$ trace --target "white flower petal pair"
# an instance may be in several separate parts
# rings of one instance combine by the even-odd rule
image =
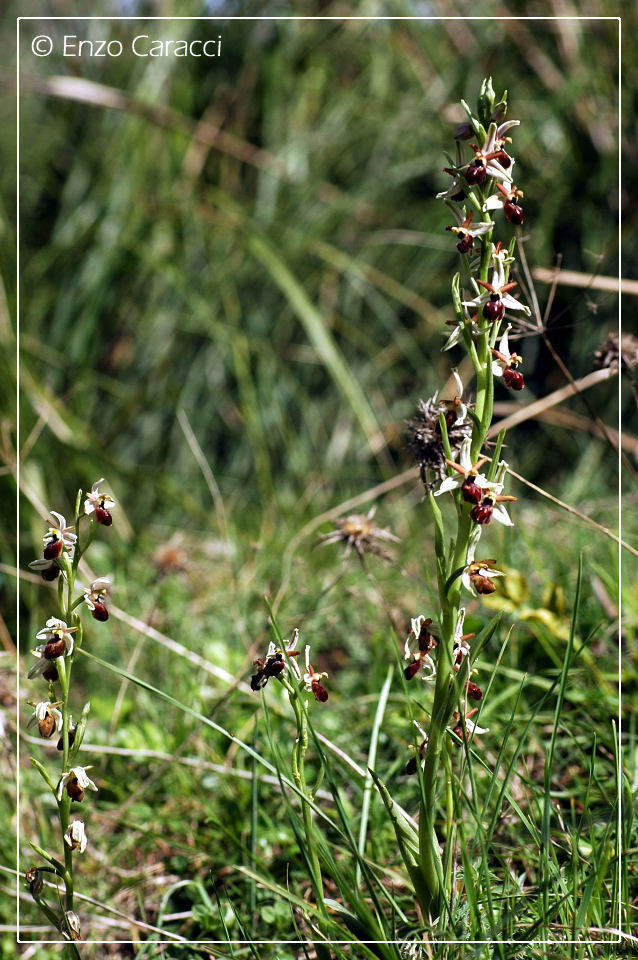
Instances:
[[[80,854],[85,851],[87,844],[87,838],[85,832],[84,822],[80,820],[74,820],[69,825],[64,835],[64,842],[73,850],[77,850]]]
[[[55,720],[55,729],[58,733],[62,729],[63,723],[63,716],[60,710],[49,701],[43,701],[36,704],[33,714],[28,722],[27,726],[30,727],[37,722],[39,723],[45,720],[49,716]]]
[[[56,794],[58,800],[61,800],[64,789],[70,780],[77,779],[78,786],[82,789],[89,789],[97,793],[98,789],[94,782],[88,777],[86,770],[91,768],[85,768],[80,766],[76,766],[63,773],[59,782]]]
[[[99,492],[99,485],[104,482],[104,478],[101,478],[93,484],[90,492],[85,495],[84,511],[87,516],[91,515],[99,505],[110,510],[117,504],[110,495]]]

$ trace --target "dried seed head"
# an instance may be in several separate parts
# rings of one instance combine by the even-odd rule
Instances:
[[[609,368],[615,371],[619,369],[630,370],[638,365],[638,339],[629,333],[623,333],[620,339],[617,331],[612,331],[608,335],[602,345],[594,354],[594,364],[596,368]]]
[[[345,557],[354,548],[362,560],[365,553],[372,553],[389,562],[395,561],[392,555],[382,548],[380,541],[387,541],[398,542],[399,538],[390,531],[379,527],[374,522],[374,507],[365,515],[356,514],[334,519],[335,529],[326,534],[321,535],[318,541],[322,544],[341,543],[345,544]]]
[[[406,421],[405,438],[413,456],[420,468],[421,479],[427,491],[447,476],[447,467],[445,453],[443,449],[439,420],[441,409],[435,397],[425,401],[421,400],[418,402],[416,414]],[[471,421],[467,418],[459,423],[453,411],[448,411],[446,418],[447,433],[452,453],[455,459],[459,456],[462,441],[471,434]],[[433,477],[428,482],[427,470],[432,471]]]

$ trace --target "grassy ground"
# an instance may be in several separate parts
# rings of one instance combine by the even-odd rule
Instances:
[[[253,661],[273,636],[264,597],[270,598],[283,635],[298,627],[318,669],[327,670],[330,700],[312,710],[312,726],[327,740],[309,742],[309,781],[324,770],[317,802],[324,815],[326,887],[345,940],[354,935],[343,913],[357,891],[348,825],[359,834],[371,731],[378,730],[377,771],[410,815],[418,808],[416,781],[403,773],[415,735],[409,716],[425,717],[425,687],[406,695],[397,662],[410,616],[432,611],[433,535],[402,437],[404,418],[448,376],[450,355],[440,352],[456,255],[445,208],[435,200],[461,97],[472,98],[486,72],[510,92],[511,115],[523,121],[515,142],[527,216],[525,249],[530,265],[617,276],[617,22],[480,21],[398,22],[238,22],[224,26],[220,62],[34,59],[27,49],[36,26],[22,25],[20,397],[21,568],[36,555],[43,530],[37,504],[70,514],[76,490],[105,475],[119,504],[114,527],[91,548],[91,568],[115,578],[114,614],[108,624],[90,624],[86,655],[78,662],[74,698],[92,701],[85,758],[101,788],[84,813],[91,845],[81,861],[78,890],[99,903],[79,905],[86,937],[136,942],[83,948],[83,956],[160,956],[159,934],[135,924],[140,921],[189,940],[311,939],[312,899],[294,795],[231,734],[288,777],[294,729],[281,689],[272,681],[261,695],[248,690]],[[468,604],[469,629],[478,630],[500,609],[503,623],[480,657],[485,734],[455,760],[449,802],[458,831],[454,857],[458,895],[431,937],[466,943],[423,947],[423,957],[627,957],[632,943],[587,945],[637,925],[632,791],[635,787],[635,556],[625,551],[623,819],[618,833],[616,735],[619,614],[616,542],[519,481],[513,533],[489,529],[486,549],[508,570],[507,586],[488,602]],[[617,456],[595,420],[617,424],[617,377],[510,431],[506,457],[521,476],[612,531],[617,525]],[[582,285],[557,287],[547,314],[546,338],[576,380],[592,372],[594,352],[618,322],[615,293]],[[383,805],[372,795],[365,848],[390,940],[421,937],[420,923]],[[316,546],[335,515],[374,506],[378,524],[401,537],[393,561],[344,559],[340,545]],[[30,753],[55,763],[47,744],[29,742],[24,702],[20,727],[22,869],[31,864],[27,838],[52,844],[52,806],[27,762]],[[530,330],[520,344],[528,387],[517,408],[567,382],[542,336]],[[11,612],[14,580],[10,532],[4,544],[6,783],[14,777]],[[20,600],[23,701],[35,695],[24,678],[34,633],[50,613],[45,587],[25,575]],[[628,377],[620,396],[626,432],[624,540],[635,544],[635,405]],[[173,944],[163,956],[311,957],[313,947],[230,945],[206,948]],[[3,398],[12,410],[15,291],[11,270],[2,271]],[[2,245],[9,264],[16,228],[10,211],[12,142],[6,140]],[[2,433],[7,518],[15,482],[16,436],[6,420]],[[48,936],[26,892],[20,891],[25,940]],[[211,26],[203,23],[155,25],[158,36],[205,35]],[[13,878],[4,872],[3,921],[11,925],[15,903]],[[14,868],[15,845],[8,829],[0,841],[5,869]],[[6,824],[16,822],[11,786],[0,795]],[[580,609],[570,642],[580,555],[583,567]],[[114,23],[111,35],[125,42],[139,27]],[[383,717],[376,710],[390,668],[394,672]],[[343,946],[333,956],[367,956],[361,946]],[[628,218],[625,276],[634,274]],[[540,4],[540,16],[582,11]],[[498,417],[510,415],[511,395],[502,391]],[[506,940],[577,941],[520,947]],[[13,931],[6,931],[2,956],[14,956]],[[551,288],[534,282],[543,312]],[[37,957],[59,956],[61,948],[40,946]],[[174,14],[198,14],[191,4],[174,4]],[[626,143],[632,142],[630,105],[626,106]],[[60,1],[49,12],[73,13]],[[480,2],[469,13],[491,15]]]

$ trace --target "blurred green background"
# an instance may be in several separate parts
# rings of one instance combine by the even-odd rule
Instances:
[[[531,269],[553,267],[604,277],[618,276],[618,23],[614,20],[365,21],[105,22],[45,21],[44,15],[73,16],[74,5],[56,1],[33,11],[44,19],[21,23],[20,288],[22,566],[36,555],[43,527],[33,502],[70,514],[77,488],[105,475],[119,505],[113,530],[95,546],[90,563],[99,574],[116,574],[115,603],[226,669],[244,675],[267,635],[263,595],[279,593],[282,628],[307,627],[343,699],[374,697],[388,657],[378,597],[355,566],[323,600],[340,566],[334,547],[314,551],[315,518],[411,466],[402,438],[404,418],[443,384],[457,355],[439,353],[450,314],[449,284],[458,263],[447,208],[433,196],[447,186],[446,159],[463,97],[473,103],[483,76],[492,75],[497,92],[508,88],[517,184],[525,191],[525,247]],[[605,621],[600,658],[613,675],[617,601],[615,544],[518,484],[517,527],[512,537],[489,530],[490,549],[524,581],[510,611],[548,609],[563,625],[538,617],[510,650],[513,668],[555,667],[580,548],[587,547],[586,623]],[[594,432],[593,416],[616,428],[619,382],[614,378],[561,405],[568,417],[526,421],[509,435],[507,458],[519,473],[608,527],[616,527],[618,466],[613,446]],[[376,568],[397,620],[423,606],[432,552],[417,480],[402,484],[379,501],[377,519],[401,537],[400,567]],[[575,379],[592,371],[595,351],[617,324],[617,295],[584,282],[582,287],[557,286],[547,321],[546,334]],[[138,691],[121,705],[107,735],[117,683],[83,664],[80,675],[94,705],[93,741],[171,750],[188,734],[172,716],[157,731],[157,704]],[[126,49],[139,32],[162,38],[223,36],[220,59],[36,58],[29,52],[32,37],[50,33],[58,52],[63,34],[120,40]],[[8,419],[14,402],[13,325],[15,307],[12,133],[3,139],[3,390]],[[521,406],[564,385],[565,379],[541,338],[528,331],[519,344],[528,389],[516,397],[498,387],[497,402]],[[183,700],[205,703],[218,694],[147,640],[135,669]],[[210,15],[343,15],[334,4],[226,4],[205,7]],[[387,4],[386,15],[493,15],[493,4]],[[139,639],[114,622],[95,639],[95,652],[125,666]],[[48,611],[40,584],[26,583],[22,597],[24,651]],[[4,420],[4,512],[10,517],[15,466],[15,434]],[[200,4],[123,4],[127,15],[200,15]],[[621,195],[634,174],[635,116],[626,93],[622,120],[628,157]],[[635,535],[635,441],[628,450],[626,540]],[[524,9],[541,17],[589,14],[586,4],[562,1]],[[117,811],[128,768],[109,759],[114,792],[103,799]],[[625,429],[635,433],[635,399],[628,382],[621,393]],[[634,273],[633,214],[622,231],[628,277]],[[2,592],[10,600],[15,582],[5,568]],[[91,14],[118,14],[116,4],[97,4]],[[600,707],[607,722],[614,712],[612,691]],[[543,313],[550,286],[535,283]],[[378,15],[376,5],[361,5],[350,13]],[[3,542],[3,560],[11,565],[10,533]],[[626,70],[635,78],[635,59],[627,55]],[[502,15],[521,13],[514,3]]]

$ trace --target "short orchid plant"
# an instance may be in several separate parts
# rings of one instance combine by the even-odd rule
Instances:
[[[78,566],[90,545],[98,525],[109,527],[112,523],[113,497],[100,491],[101,479],[83,496],[82,489],[78,492],[73,524],[68,524],[63,514],[51,510],[51,522],[43,538],[43,555],[28,565],[47,582],[57,585],[56,612],[34,636],[38,643],[32,652],[36,659],[28,674],[28,679],[36,684],[46,683],[46,691],[38,692],[30,703],[34,710],[27,726],[36,727],[40,738],[47,740],[57,737],[57,748],[60,753],[61,769],[57,772],[34,757],[30,759],[50,790],[57,809],[62,857],[57,857],[32,841],[31,846],[46,864],[31,868],[25,873],[29,890],[42,912],[68,941],[81,939],[80,920],[74,909],[74,859],[84,852],[88,842],[84,819],[73,815],[85,799],[87,791],[98,791],[97,786],[87,772],[90,768],[78,764],[78,755],[86,728],[90,704],[84,704],[76,724],[72,719],[71,684],[74,659],[83,642],[84,632],[80,611],[85,610],[96,621],[103,622],[109,619],[108,602],[110,579],[102,576],[83,588],[77,579]],[[44,878],[48,873],[56,883],[55,896],[57,903],[49,903]]]

